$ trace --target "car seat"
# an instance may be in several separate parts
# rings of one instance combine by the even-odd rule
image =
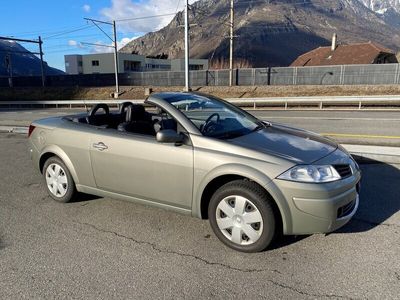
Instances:
[[[132,104],[126,107],[126,113],[125,122],[119,124],[118,129],[119,131],[136,133],[148,135],[155,135],[155,131],[153,125],[152,119],[150,114],[146,112],[144,106]]]

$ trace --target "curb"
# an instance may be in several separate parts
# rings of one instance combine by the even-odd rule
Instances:
[[[400,147],[373,146],[367,145],[343,144],[342,145],[347,151],[353,155],[357,162],[362,163],[377,163],[377,162],[393,164],[400,164]],[[28,134],[28,126],[0,126],[0,132],[23,134]]]
[[[391,164],[400,164],[400,147],[373,146],[367,145],[342,144],[343,147],[354,156],[357,161],[361,163],[368,163],[379,162]]]

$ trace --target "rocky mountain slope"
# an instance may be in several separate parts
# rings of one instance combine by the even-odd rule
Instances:
[[[12,69],[13,76],[40,76],[41,72],[40,59],[29,51],[19,44],[15,42],[0,40],[0,76],[9,76],[9,72],[7,68],[6,61],[6,56],[9,56],[11,61]],[[50,67],[45,62],[45,73],[48,75],[58,75],[65,73],[60,70]]]
[[[387,10],[393,10],[398,13],[400,13],[400,0],[358,0],[361,2],[367,7],[373,11],[380,14],[384,14]]]
[[[338,33],[340,43],[351,43],[373,41],[380,43],[396,51],[400,48],[400,36],[393,27],[384,21],[380,15],[370,9],[363,0],[235,0],[235,55],[237,61],[244,60],[255,66],[283,66],[288,65],[299,55],[316,47],[329,45],[333,33]],[[227,38],[229,31],[229,0],[201,0],[194,3],[190,12],[190,22],[198,25],[192,27],[190,36],[191,46],[191,57],[216,59],[220,58],[225,59],[229,54],[229,42]],[[167,26],[157,32],[149,33],[129,43],[120,51],[130,53],[137,53],[145,55],[154,55],[165,53],[171,58],[183,57],[184,44],[183,15],[180,11]]]
[[[399,29],[400,27],[400,0],[359,0],[367,7],[379,15],[386,23]]]

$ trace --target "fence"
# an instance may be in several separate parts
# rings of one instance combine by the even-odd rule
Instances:
[[[262,85],[353,85],[362,84],[366,85],[385,84],[400,84],[400,69],[399,64],[383,64],[381,65],[348,65],[332,66],[310,67],[288,67],[241,69],[236,69],[234,73],[234,81],[235,85],[243,86]],[[129,86],[184,86],[184,72],[159,71],[157,72],[136,72],[119,74],[120,85]],[[84,87],[95,86],[111,86],[115,83],[113,74],[89,74],[87,75],[72,75],[50,76],[46,76],[46,85],[54,87],[67,86],[80,86]],[[192,86],[225,86],[229,85],[229,70],[208,70],[206,71],[190,71],[191,82]],[[17,87],[37,86],[41,86],[41,77],[13,77],[13,85]],[[0,79],[0,87],[8,87],[8,79],[4,77]]]

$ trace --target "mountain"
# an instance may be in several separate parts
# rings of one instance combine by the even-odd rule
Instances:
[[[398,13],[400,13],[400,0],[358,0],[371,10],[379,14],[383,14],[389,10],[392,10]]]
[[[378,14],[386,23],[391,25],[400,29],[400,0],[359,0],[367,7],[371,10]]]
[[[330,41],[333,33],[338,33],[340,43],[353,43],[371,41],[377,42],[396,51],[400,49],[400,37],[393,25],[388,23],[377,13],[371,10],[365,0],[236,0],[235,5],[235,55],[236,61],[247,61],[254,67],[269,66],[285,66],[290,64],[297,56],[317,47],[330,45]],[[229,56],[229,41],[227,37],[229,33],[229,0],[201,0],[192,4],[190,12],[190,22],[198,25],[191,28],[190,40],[191,44],[191,57],[202,58],[208,58],[212,60],[225,59]],[[167,26],[156,32],[149,33],[127,44],[121,51],[129,53],[138,53],[144,55],[168,54],[170,58],[179,58],[184,56],[184,44],[183,13],[179,12]]]
[[[41,70],[40,59],[35,55],[30,52],[18,43],[4,40],[0,40],[0,76],[9,76],[9,72],[7,68],[6,58],[7,56],[11,59],[12,70],[13,76],[41,76]],[[50,67],[45,62],[45,75],[57,75],[64,74],[64,72],[60,70]]]

